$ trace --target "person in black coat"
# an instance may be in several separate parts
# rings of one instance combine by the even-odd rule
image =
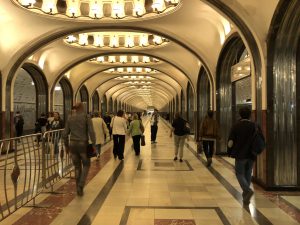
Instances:
[[[250,120],[251,112],[250,108],[244,107],[239,110],[239,113],[241,118],[232,128],[229,136],[228,143],[228,152],[229,156],[235,158],[235,171],[237,179],[243,191],[243,202],[248,205],[252,196],[254,192],[250,187],[251,183],[252,171],[254,162],[256,158],[251,151],[251,143],[253,135],[255,131],[256,127],[255,123]]]
[[[23,132],[24,121],[23,117],[18,110],[16,113],[16,117],[15,115],[14,119],[15,128],[16,132],[16,136],[18,137],[22,136]]]

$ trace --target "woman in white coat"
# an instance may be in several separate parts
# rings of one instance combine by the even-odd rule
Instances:
[[[102,118],[100,116],[99,112],[95,112],[93,117],[92,120],[93,127],[96,139],[95,144],[95,146],[97,154],[97,159],[99,158],[101,151],[101,145],[105,143],[105,137],[109,137],[109,131],[106,124]]]

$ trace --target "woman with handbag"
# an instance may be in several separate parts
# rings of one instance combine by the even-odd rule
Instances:
[[[134,114],[133,117],[133,119],[130,124],[129,129],[129,134],[132,136],[135,153],[136,156],[140,155],[140,143],[141,137],[144,131],[144,127],[142,123],[137,114]]]
[[[75,171],[75,175],[77,190],[77,196],[83,196],[83,190],[90,166],[90,159],[87,155],[87,149],[89,136],[93,144],[95,144],[95,135],[92,123],[90,118],[84,112],[84,107],[82,103],[77,103],[74,107],[75,111],[74,114],[70,115],[64,129],[63,136],[66,152],[69,153],[70,151]]]

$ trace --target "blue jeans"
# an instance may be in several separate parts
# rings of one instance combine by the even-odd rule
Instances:
[[[250,189],[251,180],[252,172],[254,161],[251,159],[236,159],[235,162],[235,171],[237,179],[242,189],[245,193],[249,191]]]

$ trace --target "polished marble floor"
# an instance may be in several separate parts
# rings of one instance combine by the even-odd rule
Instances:
[[[254,184],[255,194],[249,207],[243,207],[241,199],[241,190],[236,180],[233,169],[233,160],[225,157],[215,157],[211,168],[206,168],[204,155],[196,155],[194,142],[190,139],[184,149],[184,162],[173,161],[174,155],[173,139],[169,137],[169,125],[161,120],[158,127],[157,144],[150,144],[150,124],[146,121],[146,146],[142,147],[140,156],[136,156],[130,147],[132,142],[130,138],[126,141],[125,161],[115,160],[112,156],[112,143],[105,145],[99,161],[93,160],[84,197],[76,197],[74,179],[64,179],[55,186],[56,194],[42,193],[36,200],[37,208],[24,207],[0,223],[1,224],[39,224],[44,225],[51,224],[55,225],[78,224],[111,225],[220,225],[260,224],[291,225],[300,224],[300,192],[279,192],[273,193],[264,191]]]

